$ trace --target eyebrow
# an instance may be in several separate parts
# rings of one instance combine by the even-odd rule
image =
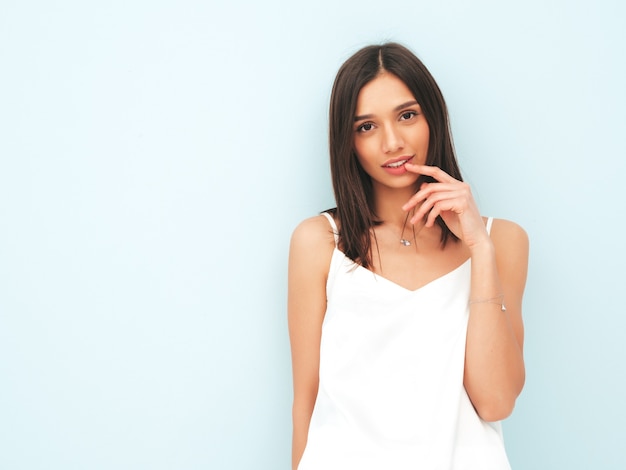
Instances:
[[[413,100],[401,104],[392,109],[395,112],[399,111],[404,108],[412,106],[418,104],[417,100]],[[367,114],[365,115],[355,116],[354,119],[355,122],[358,121],[372,118],[375,115],[371,114]]]

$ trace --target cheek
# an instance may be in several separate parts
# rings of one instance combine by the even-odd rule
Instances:
[[[429,145],[429,136],[430,138],[429,128],[425,125],[416,136],[420,146],[422,149],[427,150]]]
[[[368,165],[367,160],[364,160],[362,156],[359,152],[355,150],[356,158],[357,161],[359,165],[362,169],[367,169]]]
[[[354,148],[355,157],[358,164],[363,171],[369,175],[371,175],[373,164],[372,159],[367,157],[371,155],[367,150],[366,145],[360,144],[362,145],[356,145],[352,148]]]
[[[356,140],[353,144],[353,148],[359,162],[363,166],[367,166],[368,162],[372,157],[372,143],[370,138],[366,140],[359,140],[357,143]]]

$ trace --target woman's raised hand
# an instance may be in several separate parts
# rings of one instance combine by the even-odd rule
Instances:
[[[441,216],[447,227],[471,249],[484,242],[490,243],[482,218],[472,195],[470,187],[467,183],[457,180],[438,167],[406,163],[404,168],[413,173],[432,177],[436,182],[422,184],[418,192],[409,199],[402,208],[406,211],[416,209],[410,220],[413,224],[427,216],[425,226],[432,227],[437,217]]]

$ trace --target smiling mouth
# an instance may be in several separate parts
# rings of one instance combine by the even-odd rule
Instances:
[[[406,163],[410,161],[413,157],[414,156],[409,157],[409,158],[392,163],[385,165],[383,165],[383,167],[388,168],[398,168],[402,166]]]

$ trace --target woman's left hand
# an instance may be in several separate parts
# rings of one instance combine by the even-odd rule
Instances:
[[[473,197],[469,185],[452,177],[438,167],[406,163],[404,168],[413,173],[433,177],[437,182],[422,184],[419,190],[402,208],[407,212],[415,207],[415,212],[411,220],[413,224],[427,216],[425,227],[432,227],[437,217],[441,216],[447,227],[471,249],[484,242],[489,242],[489,237],[486,231],[484,223]]]

